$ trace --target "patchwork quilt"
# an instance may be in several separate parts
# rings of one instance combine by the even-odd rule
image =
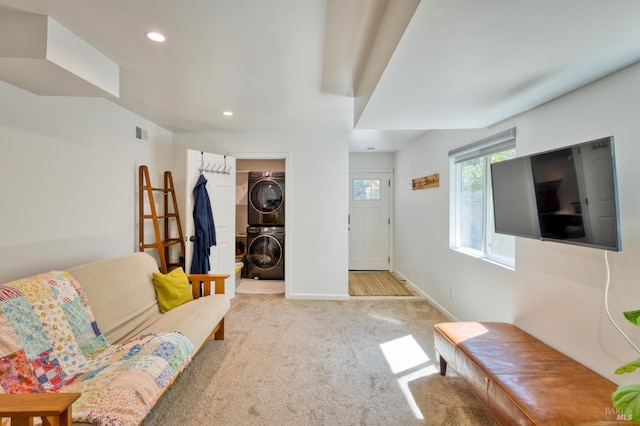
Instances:
[[[81,396],[73,405],[73,421],[91,423],[97,425],[135,425],[140,423],[165,389],[190,361],[191,343],[180,333],[150,334],[141,336],[119,345],[110,345],[99,329],[81,285],[68,272],[54,271],[12,282],[0,287],[0,393],[81,392]]]

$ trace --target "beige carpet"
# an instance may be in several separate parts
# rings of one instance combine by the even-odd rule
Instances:
[[[280,295],[239,295],[231,301],[231,310],[226,319],[226,340],[208,343],[179,377],[148,416],[142,426],[259,425],[271,426],[314,425],[497,425],[490,415],[450,368],[445,377],[439,375],[433,344],[432,326],[446,319],[425,301],[417,298],[353,299],[346,301],[289,300]]]
[[[387,271],[349,271],[349,294],[352,296],[414,296],[414,293],[409,289],[407,285],[398,280],[394,275]]]
[[[259,280],[247,278],[242,278],[236,289],[236,293],[247,294],[281,294],[285,293],[285,282],[281,280]]]

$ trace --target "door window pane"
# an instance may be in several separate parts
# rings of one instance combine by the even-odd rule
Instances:
[[[380,200],[381,195],[380,190],[380,185],[381,181],[377,179],[353,179],[353,199],[357,201]]]

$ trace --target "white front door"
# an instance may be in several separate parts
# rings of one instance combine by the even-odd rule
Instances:
[[[211,202],[215,226],[217,245],[211,247],[210,262],[210,273],[223,273],[231,275],[226,281],[225,292],[226,296],[230,298],[235,297],[235,212],[236,204],[235,197],[236,161],[233,157],[191,150],[187,150],[187,162],[185,223],[185,270],[189,273],[193,254],[193,244],[190,240],[194,233],[193,209],[194,205],[193,189],[201,173],[207,180],[206,188]]]
[[[349,241],[349,270],[390,270],[390,229],[391,225],[390,208],[390,187],[391,177],[389,172],[350,172]]]

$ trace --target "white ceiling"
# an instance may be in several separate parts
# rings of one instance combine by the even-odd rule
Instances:
[[[394,151],[426,131],[436,129],[485,127],[541,104],[628,65],[640,60],[640,1],[629,0],[275,0],[0,0],[0,14],[32,13],[48,15],[120,66],[120,96],[112,101],[168,129],[178,132],[288,131],[294,127],[346,129],[351,135],[350,151],[363,151],[370,146],[379,151]],[[159,30],[167,35],[165,44],[154,44],[143,37],[148,30]],[[222,116],[224,110],[235,111],[232,118]]]

